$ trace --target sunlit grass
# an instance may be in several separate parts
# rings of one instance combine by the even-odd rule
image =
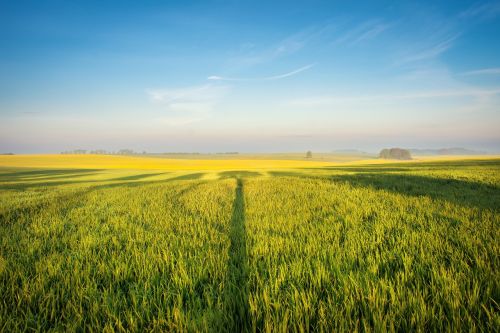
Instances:
[[[190,165],[203,165],[204,169],[174,169],[166,159],[164,168],[111,169],[117,159],[105,156],[91,168],[87,157],[54,156],[30,160],[39,168],[16,168],[1,159],[0,188],[0,331],[49,330],[68,331],[343,331],[495,331],[500,325],[500,160],[433,161],[404,163],[320,165],[303,161],[294,168],[280,160],[282,167],[266,168],[268,161],[252,162],[261,167],[230,170],[244,162],[236,160],[224,170],[217,170],[220,165],[191,160]],[[134,158],[124,157],[129,166],[134,165]],[[27,162],[21,158],[12,164]]]

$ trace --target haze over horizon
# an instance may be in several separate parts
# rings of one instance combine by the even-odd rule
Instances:
[[[500,152],[500,1],[422,1],[417,4],[409,1],[347,2],[325,1],[282,2],[234,1],[189,1],[174,3],[158,1],[43,1],[2,1],[0,8],[0,152],[29,153],[57,152],[79,148],[115,150],[123,148],[156,152],[221,152],[225,151],[254,152],[329,151],[346,148],[376,151],[385,147],[424,148],[462,147],[492,152]]]

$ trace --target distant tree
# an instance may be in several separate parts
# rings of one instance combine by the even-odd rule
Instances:
[[[117,153],[117,154],[122,155],[133,155],[134,153],[134,151],[130,149],[120,149]]]
[[[70,154],[86,154],[87,152],[87,150],[83,149],[76,149],[72,151],[67,152]]]
[[[306,156],[306,158],[312,158],[312,152],[311,151],[307,151]]]
[[[389,149],[382,149],[380,153],[379,154],[379,158],[388,159],[390,159],[390,153]]]
[[[107,153],[103,150],[97,149],[96,150],[92,150],[88,153],[93,154],[103,154]]]
[[[397,148],[393,148],[389,149],[382,149],[380,153],[379,154],[379,158],[386,159],[408,160],[409,160],[413,159],[412,158],[409,150],[405,149]]]

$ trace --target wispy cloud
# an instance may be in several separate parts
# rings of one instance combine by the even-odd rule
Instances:
[[[324,35],[336,28],[331,23],[326,23],[321,25],[317,25],[305,28],[298,32],[290,35],[266,47],[259,49],[255,43],[244,43],[244,45],[251,45],[251,47],[242,49],[243,53],[232,60],[238,64],[248,66],[256,65],[266,63],[298,52],[304,48],[308,44],[318,40]]]
[[[439,56],[444,53],[451,48],[456,40],[459,36],[459,33],[436,42],[428,46],[418,49],[410,54],[403,56],[395,62],[398,65],[413,62],[429,60],[433,59]]]
[[[259,50],[254,47],[254,48],[249,51],[246,51],[245,54],[238,56],[232,60],[237,63],[246,66],[251,66],[266,63],[287,55],[289,55],[297,52],[303,48],[307,42],[307,36],[303,33],[290,36],[279,42],[275,45],[263,50]]]
[[[470,7],[466,10],[460,13],[458,17],[463,19],[466,18],[473,18],[488,19],[493,18],[500,15],[500,1],[495,1],[497,2],[477,3]]]
[[[206,85],[181,88],[165,89],[152,89],[147,91],[151,101],[162,106],[169,113],[161,119],[166,123],[173,125],[185,124],[203,120],[208,117],[215,106],[224,96],[230,87],[210,84]]]
[[[316,64],[310,64],[294,70],[283,74],[266,77],[256,78],[234,78],[228,77],[214,76],[210,76],[207,78],[208,80],[221,81],[268,81],[277,80],[293,76],[300,73],[305,71],[313,67]]]
[[[474,70],[461,73],[461,75],[465,76],[482,75],[500,75],[500,68],[484,68],[486,69]]]
[[[165,89],[152,89],[147,91],[147,92],[153,102],[159,102],[167,104],[171,104],[179,102],[197,102],[195,103],[204,102],[212,102],[219,99],[221,97],[227,92],[228,87],[224,86],[219,86],[208,84],[205,85],[181,88]]]
[[[337,44],[346,44],[351,46],[356,45],[364,41],[372,39],[376,37],[386,30],[391,27],[391,25],[380,20],[370,20],[360,24],[356,27],[343,33],[335,42]]]
[[[251,66],[271,62],[284,57],[289,56],[298,52],[309,46],[321,44],[330,43],[335,33],[338,29],[338,23],[326,22],[321,24],[310,26],[290,35],[267,47],[259,49],[257,44],[247,42],[241,45],[247,45],[251,47],[239,47],[243,53],[233,59],[237,65]],[[354,28],[344,32],[336,41],[336,43],[341,43],[352,46],[375,38],[393,25],[378,19],[373,19],[363,22]]]
[[[376,25],[372,27],[368,30],[363,33],[358,37],[351,43],[352,45],[357,44],[362,41],[372,39],[374,38],[390,27],[390,25],[386,24],[376,24]]]

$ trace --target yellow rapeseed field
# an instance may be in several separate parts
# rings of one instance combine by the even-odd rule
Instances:
[[[62,168],[117,169],[152,170],[227,170],[280,168],[314,167],[327,166],[333,164],[329,162],[302,161],[296,160],[214,160],[174,159],[128,156],[100,155],[5,155],[0,157],[0,167]]]
[[[183,171],[198,170],[242,170],[265,169],[285,169],[317,167],[322,167],[336,165],[362,165],[396,163],[406,163],[409,161],[403,161],[376,159],[356,160],[351,161],[347,158],[341,162],[330,162],[303,160],[263,159],[176,159],[135,156],[93,155],[89,154],[78,155],[42,154],[40,155],[0,155],[0,167],[58,168],[101,169],[157,170]],[[494,159],[500,156],[484,155],[486,156],[419,156],[412,162],[438,161],[443,160]]]

